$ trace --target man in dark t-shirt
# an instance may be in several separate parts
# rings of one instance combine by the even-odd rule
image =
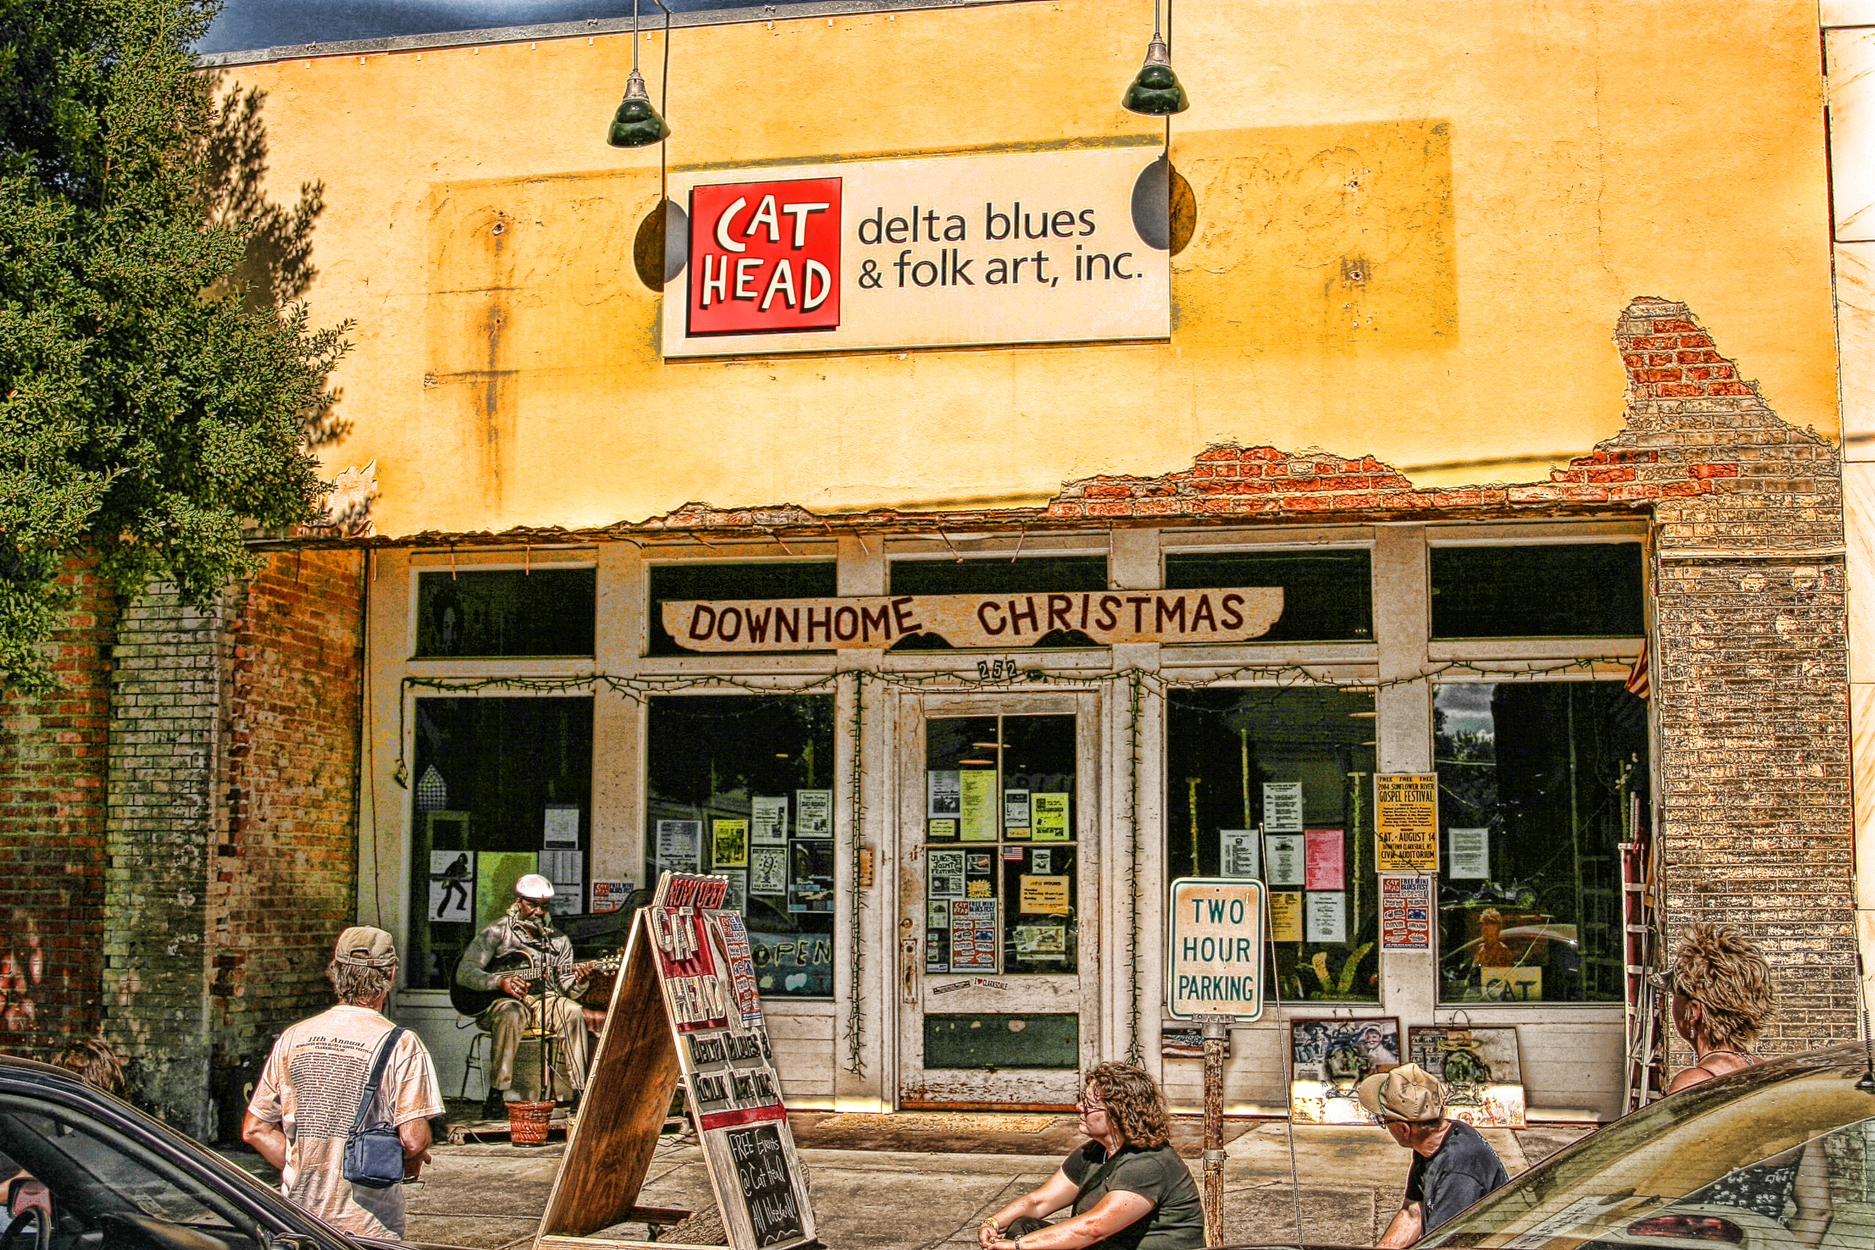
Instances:
[[[1378,1117],[1398,1144],[1415,1152],[1402,1205],[1376,1245],[1388,1248],[1409,1246],[1490,1191],[1506,1183],[1509,1177],[1494,1151],[1470,1125],[1444,1118],[1445,1089],[1441,1081],[1414,1064],[1406,1064],[1363,1080],[1357,1090],[1361,1104]]]

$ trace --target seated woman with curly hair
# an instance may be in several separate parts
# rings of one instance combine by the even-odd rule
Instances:
[[[1078,1250],[1095,1246],[1117,1250],[1195,1250],[1205,1244],[1202,1209],[1189,1169],[1169,1144],[1169,1118],[1160,1092],[1148,1073],[1131,1065],[1109,1061],[1090,1071],[1079,1103],[1079,1129],[1092,1140],[1072,1153],[1047,1183],[1002,1208],[979,1227],[982,1250]],[[1072,1206],[1071,1216],[1049,1225],[1041,1217]]]
[[[1656,987],[1671,993],[1671,1015],[1677,1033],[1693,1047],[1696,1063],[1675,1075],[1666,1092],[1672,1093],[1756,1063],[1758,1059],[1743,1049],[1755,1039],[1772,1010],[1773,996],[1769,966],[1756,947],[1734,927],[1695,924],[1687,930],[1668,972],[1653,979]]]

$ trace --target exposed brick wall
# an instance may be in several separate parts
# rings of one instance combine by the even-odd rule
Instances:
[[[204,990],[208,951],[209,850],[223,818],[221,802],[226,715],[223,700],[231,655],[226,607],[200,612],[184,606],[169,587],[157,584],[128,604],[120,617],[116,643],[110,755],[104,992],[107,1036],[125,1052],[133,1093],[159,1114],[200,1137],[208,1131],[202,1097],[207,1081],[210,1044]]]
[[[208,989],[215,1044],[213,1079],[223,1135],[231,1133],[235,1101],[279,1029],[330,1004],[331,989],[323,974],[334,938],[355,913],[355,807],[360,727],[362,552],[311,551],[275,555],[246,587],[233,628],[233,661],[227,775],[229,816],[215,847],[211,897],[213,965]]]
[[[105,828],[106,745],[110,686],[108,647],[116,616],[113,595],[86,561],[73,561],[59,580],[75,597],[67,626],[55,635],[53,669],[63,689],[50,697],[35,700],[0,694],[0,908],[6,936],[0,940],[0,1049],[48,1059],[65,1040],[94,1033],[99,1023]]]

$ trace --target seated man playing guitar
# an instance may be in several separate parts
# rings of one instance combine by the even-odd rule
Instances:
[[[476,1016],[478,1026],[492,1035],[494,1053],[484,1114],[488,1119],[505,1116],[505,1093],[513,1088],[514,1059],[521,1037],[531,1023],[542,1022],[553,1038],[561,1066],[573,1088],[571,1106],[577,1109],[585,1082],[589,1048],[586,1016],[578,1000],[582,982],[598,967],[596,962],[574,963],[571,939],[553,929],[548,907],[555,888],[544,876],[529,873],[516,880],[514,901],[503,915],[484,928],[463,952],[455,971],[452,1002],[462,1014]]]

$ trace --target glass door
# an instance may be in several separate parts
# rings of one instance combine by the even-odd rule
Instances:
[[[1091,1059],[1097,1038],[1095,971],[1098,951],[1092,696],[925,697],[917,714],[904,717],[901,817],[901,1104],[906,1106],[1067,1107],[1079,1093],[1078,1073]]]

